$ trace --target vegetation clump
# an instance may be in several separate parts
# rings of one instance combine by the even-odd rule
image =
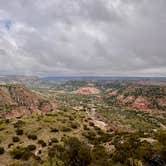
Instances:
[[[87,125],[84,124],[83,127],[84,130],[90,130]]]
[[[4,154],[5,151],[4,147],[0,147],[0,155]]]
[[[89,165],[91,161],[90,148],[89,146],[81,142],[76,138],[75,137],[71,137],[64,140],[64,146],[61,146],[57,145],[51,148],[48,153],[49,158],[50,162],[53,162],[55,158],[58,160],[63,161],[64,166],[87,166]]]
[[[25,123],[21,120],[19,120],[15,123],[14,124],[14,128],[18,128],[22,127]]]
[[[146,141],[140,141],[140,138],[139,140],[138,135],[133,135],[135,134],[128,136],[129,137],[120,142],[115,144],[116,150],[117,151],[113,154],[113,158],[112,159],[117,162],[121,162],[123,164],[127,164],[132,165],[132,163],[142,164],[143,166],[143,163],[155,163],[155,161],[154,156],[158,156],[158,159],[164,163],[165,163],[164,154],[165,153],[163,147],[165,146],[160,142],[161,143],[152,144]],[[154,165],[157,166],[158,164]],[[164,166],[163,164],[162,166]],[[157,162],[157,159],[156,160]]]
[[[62,126],[62,131],[65,132],[70,132],[72,129],[69,127],[64,126],[63,128]]]
[[[71,128],[76,129],[80,127],[79,123],[75,122],[72,122],[71,124]]]
[[[16,132],[17,135],[23,135],[23,129],[17,129]]]
[[[57,138],[53,137],[55,138],[51,138],[49,142],[54,143],[58,143],[59,142]]]
[[[60,131],[56,128],[51,128],[51,132],[55,132],[55,133]]]
[[[32,151],[36,149],[36,145],[28,145],[27,148],[28,150]]]
[[[38,139],[37,138],[37,135],[35,134],[28,134],[28,138],[34,140]]]
[[[40,99],[42,100],[39,100],[38,105],[39,110],[40,109],[45,105],[50,102],[44,99]]]
[[[39,143],[42,147],[46,147],[48,145],[43,141],[45,140],[38,140],[38,145]]]
[[[13,142],[19,142],[20,140],[20,138],[16,136],[15,136],[12,138]]]
[[[10,151],[10,155],[11,155],[13,159],[17,159],[28,160],[32,155],[32,154],[29,149],[28,149],[24,147],[19,146],[15,147],[12,147],[14,148]]]

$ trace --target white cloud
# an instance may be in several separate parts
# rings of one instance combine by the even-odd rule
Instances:
[[[47,1],[39,0],[34,1],[32,0],[0,0],[0,74],[7,73],[11,74],[56,75],[134,75],[139,76],[144,75],[149,76],[158,75],[165,76],[166,70],[165,66],[166,64],[166,50],[165,46],[166,40],[166,0],[111,0],[79,0],[51,0]],[[12,23],[8,30],[4,25],[4,20],[8,20]]]

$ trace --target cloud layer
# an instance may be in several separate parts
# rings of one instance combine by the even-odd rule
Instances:
[[[110,75],[126,76],[124,75],[137,76],[166,76],[166,13],[166,0],[75,0],[27,0],[0,0],[0,74],[17,74],[40,75]]]

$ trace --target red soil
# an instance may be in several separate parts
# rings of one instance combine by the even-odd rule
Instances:
[[[100,92],[100,90],[94,87],[82,87],[84,88],[79,88],[79,89],[75,91],[75,93],[80,94],[88,95],[89,94],[99,94]]]

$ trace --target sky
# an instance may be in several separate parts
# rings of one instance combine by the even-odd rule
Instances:
[[[40,76],[89,76],[166,76],[166,0],[0,0],[0,75],[9,74],[35,75]]]

